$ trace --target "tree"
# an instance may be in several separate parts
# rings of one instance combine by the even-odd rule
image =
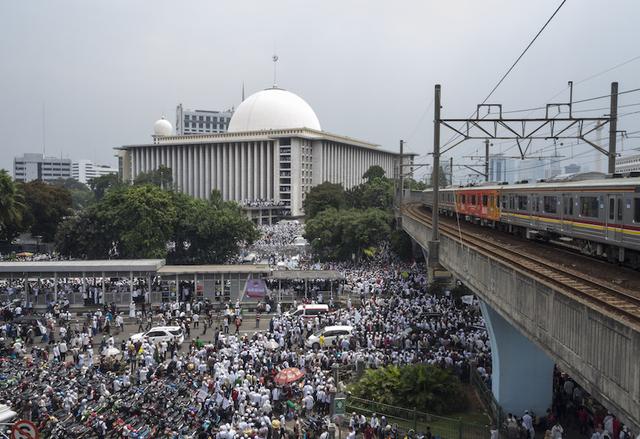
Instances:
[[[345,205],[345,192],[342,184],[333,184],[329,182],[325,182],[312,188],[306,195],[303,205],[307,219],[312,218],[322,211],[329,208],[342,209]]]
[[[427,184],[423,181],[416,181],[415,179],[411,178],[406,178],[404,181],[404,185],[405,189],[409,189],[415,191],[419,191],[427,189]]]
[[[55,237],[56,249],[61,254],[70,257],[84,259],[105,259],[116,255],[110,253],[114,243],[119,240],[110,224],[107,223],[106,216],[99,206],[94,205],[74,215],[67,217],[59,226]]]
[[[235,202],[223,201],[213,193],[210,201],[195,199],[180,193],[174,193],[174,199],[177,209],[177,220],[175,226],[173,238],[174,246],[168,257],[172,263],[192,264],[197,263],[224,263],[230,256],[237,254],[241,243],[251,243],[259,237],[257,229]]]
[[[446,187],[448,184],[448,180],[447,175],[444,171],[442,167],[443,166],[439,166],[439,187]],[[430,179],[429,187],[433,187],[434,185],[435,174],[436,173],[432,172]]]
[[[307,220],[305,228],[305,237],[311,244],[315,252],[323,258],[343,260],[349,259],[354,255],[359,258],[365,248],[378,245],[385,240],[390,232],[390,215],[385,211],[373,208],[364,210],[356,209],[350,209],[338,210],[333,207],[322,211],[316,217]]]
[[[167,252],[166,245],[170,241],[176,219],[176,209],[170,193],[148,183],[147,185],[139,185],[107,192],[100,206],[105,216],[104,221],[112,227],[111,232],[117,239],[117,250],[122,258],[164,258]]]
[[[151,184],[159,187],[165,189],[171,189],[173,186],[173,181],[172,170],[164,165],[160,165],[160,167],[155,170],[147,172],[141,172],[136,178],[134,182],[135,185],[140,185]]]
[[[41,236],[44,242],[52,242],[56,234],[57,227],[64,217],[70,214],[72,205],[71,193],[65,188],[45,183],[41,181],[32,181],[30,182],[21,184],[21,188],[24,194],[25,202],[27,207],[24,217],[24,223],[25,229],[29,230],[33,236]]]
[[[6,170],[0,170],[0,241],[9,242],[18,235],[23,226],[23,216],[26,208],[23,194],[15,183],[11,178]]]
[[[381,179],[385,178],[385,172],[383,168],[381,166],[377,165],[372,165],[361,177],[369,182],[370,182],[376,179]]]
[[[66,189],[70,192],[72,203],[72,209],[77,210],[82,209],[92,203],[95,199],[94,195],[89,186],[72,178],[63,179],[61,178],[50,183]]]
[[[56,238],[56,248],[65,256],[100,259],[108,257],[131,258],[167,258],[173,263],[223,263],[231,256],[238,253],[240,244],[253,242],[258,236],[257,229],[235,202],[224,202],[214,190],[210,201],[195,199],[185,194],[163,190],[156,185],[120,186],[111,188],[100,201],[79,213],[66,219],[59,229]]]
[[[346,192],[345,196],[349,207],[362,209],[373,208],[377,208],[385,210],[391,209],[393,202],[393,185],[392,181],[386,179],[376,178],[368,182],[361,184],[352,188]]]
[[[354,384],[349,389],[355,397],[371,400],[377,402],[423,412],[439,414],[449,414],[463,411],[468,407],[469,401],[460,381],[451,371],[434,365],[418,364],[404,366],[389,366],[377,369],[367,369],[361,378]]]
[[[93,192],[96,201],[100,201],[104,196],[106,192],[112,188],[118,187],[125,184],[119,180],[119,176],[116,174],[106,174],[101,176],[93,178],[88,181],[89,186]]]

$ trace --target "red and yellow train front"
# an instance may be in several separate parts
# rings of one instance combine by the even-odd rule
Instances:
[[[473,188],[467,188],[456,190],[456,209],[458,213],[492,221],[498,221],[500,217],[499,200],[499,191],[495,189],[485,189],[477,187]]]

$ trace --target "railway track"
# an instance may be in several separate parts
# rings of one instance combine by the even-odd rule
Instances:
[[[630,321],[635,325],[640,326],[640,295],[634,294],[613,284],[608,284],[600,280],[591,278],[583,273],[552,263],[534,255],[499,245],[487,239],[441,220],[439,225],[441,233],[490,257],[501,261],[508,265],[513,266],[553,286],[558,287],[570,295],[586,300]],[[432,225],[430,213],[426,213],[419,204],[411,204],[403,209],[408,215],[428,226]]]

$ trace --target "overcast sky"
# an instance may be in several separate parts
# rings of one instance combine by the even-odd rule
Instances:
[[[113,146],[149,142],[154,120],[164,115],[175,124],[175,105],[182,102],[186,108],[221,109],[239,105],[243,81],[248,94],[272,85],[272,53],[278,53],[278,85],[300,95],[315,109],[324,130],[374,142],[397,151],[399,139],[409,140],[409,150],[422,154],[432,151],[432,100],[434,83],[442,83],[443,117],[467,117],[482,100],[560,3],[556,0],[345,1],[145,1],[115,0],[107,1],[4,1],[0,3],[0,117],[1,167],[11,169],[13,157],[24,152],[42,152],[42,114],[45,107],[46,154],[115,165]],[[638,22],[640,1],[569,0],[491,99],[513,109],[539,106],[565,88],[568,80],[580,81],[640,54]],[[620,81],[620,91],[640,87],[640,59],[575,86],[575,99],[607,94],[612,80]],[[618,129],[640,130],[638,114],[621,118]],[[469,142],[454,152],[457,161],[470,162],[460,156],[472,153],[480,145]],[[620,105],[640,103],[640,92],[621,96]],[[594,162],[593,155],[564,159],[587,165]],[[607,99],[583,104],[586,109],[608,106]],[[625,149],[640,146],[637,138],[624,140]],[[510,144],[495,144],[493,150],[507,149]],[[640,110],[640,106],[621,109],[621,113]],[[553,100],[568,98],[566,92]],[[585,151],[575,146],[573,154]],[[451,136],[443,132],[443,143]]]

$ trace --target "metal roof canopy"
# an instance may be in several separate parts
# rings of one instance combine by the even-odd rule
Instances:
[[[166,265],[158,269],[158,275],[165,276],[187,274],[215,274],[222,273],[265,274],[269,274],[271,271],[267,264],[233,264],[229,265]]]
[[[344,276],[340,272],[333,270],[277,270],[272,272],[271,279],[288,280],[316,280],[320,279],[325,280],[343,280]]]
[[[128,260],[87,260],[65,261],[39,261],[17,262],[0,262],[0,277],[7,278],[9,274],[18,277],[23,274],[36,274],[43,277],[56,274],[67,275],[69,276],[86,274],[84,276],[120,273],[154,273],[165,264],[165,259],[150,259]]]

